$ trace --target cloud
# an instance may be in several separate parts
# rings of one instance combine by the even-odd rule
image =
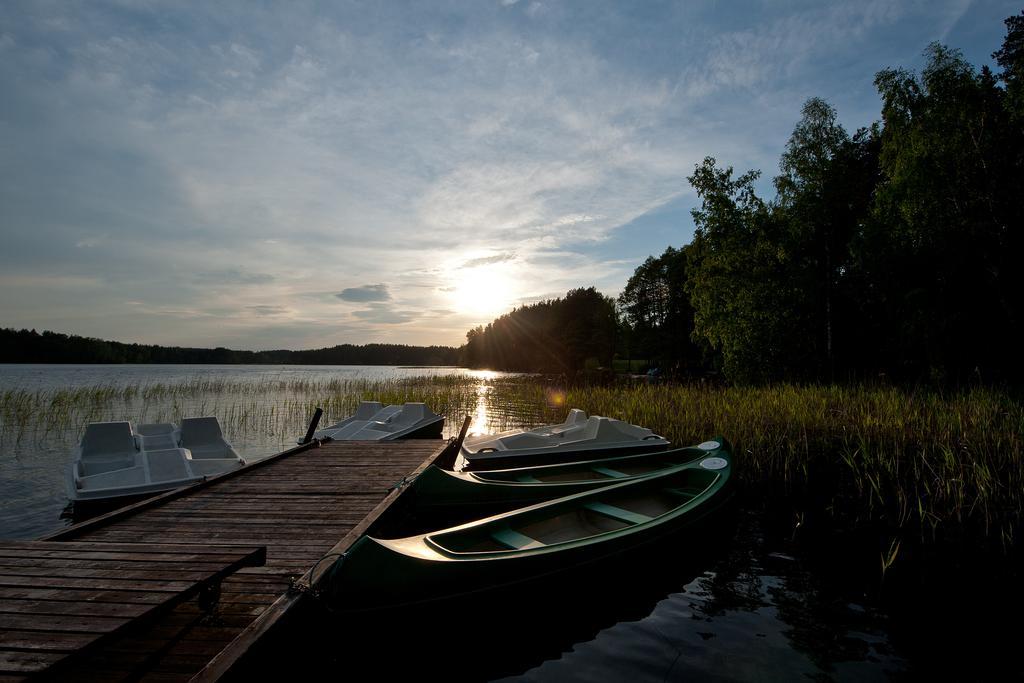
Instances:
[[[394,310],[387,306],[382,304],[371,304],[369,309],[353,311],[352,315],[362,320],[369,322],[385,324],[402,324],[415,320],[418,314],[414,311],[410,311]]]
[[[192,276],[197,281],[206,284],[238,284],[242,285],[257,284],[267,284],[274,281],[274,276],[267,273],[243,271],[239,269],[232,269],[228,269],[200,272]]]
[[[257,315],[262,317],[271,316],[279,316],[287,314],[289,310],[286,306],[267,304],[263,304],[261,305],[252,305],[246,306],[247,310],[251,311]]]
[[[381,302],[390,300],[391,296],[385,284],[377,284],[345,289],[340,293],[335,296],[345,301],[354,302]]]
[[[514,261],[517,257],[516,252],[507,252],[484,257],[480,257],[467,260],[462,264],[461,268],[473,268],[486,265],[491,265],[499,263]]]
[[[998,9],[960,0],[843,0],[833,3],[648,3],[636,9],[599,1],[583,9],[562,3],[471,3],[444,14],[416,4],[252,9],[246,2],[215,3],[140,4],[127,13],[94,3],[0,3],[0,208],[0,279],[17,283],[17,295],[0,300],[0,316],[9,324],[163,343],[292,347],[351,342],[459,343],[468,325],[487,321],[492,311],[463,312],[452,295],[473,288],[474,269],[492,265],[509,285],[493,298],[513,303],[592,284],[614,293],[646,255],[688,240],[693,197],[685,178],[708,153],[739,169],[763,168],[765,186],[805,98],[828,97],[857,127],[879,115],[871,78],[881,65],[912,65],[927,42],[955,25],[958,35],[992,37],[981,55],[997,48],[1003,27]],[[416,312],[454,309],[460,314],[425,318]],[[338,300],[359,304],[359,311],[339,310]],[[670,204],[676,212],[644,222]]]

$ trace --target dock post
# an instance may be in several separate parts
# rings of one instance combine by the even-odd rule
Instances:
[[[323,410],[321,407],[317,407],[304,437],[300,444],[306,444],[311,441],[316,430],[319,422],[323,414]]]

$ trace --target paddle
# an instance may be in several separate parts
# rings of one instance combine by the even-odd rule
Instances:
[[[458,436],[450,441],[442,454],[435,460],[434,465],[439,468],[449,470],[453,470],[457,457],[460,452],[472,421],[472,415],[466,415]]]

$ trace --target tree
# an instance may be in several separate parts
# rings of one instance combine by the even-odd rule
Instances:
[[[957,51],[935,43],[926,52],[929,61],[919,77],[902,69],[887,69],[878,74],[875,81],[883,100],[883,123],[880,157],[882,176],[874,201],[872,226],[861,246],[864,266],[874,280],[884,280],[897,340],[893,343],[904,363],[930,370],[935,376],[961,376],[984,369],[999,373],[1019,366],[1016,347],[1020,332],[1020,293],[1024,288],[1017,262],[1021,246],[1021,182],[1019,125],[1011,123],[1002,92],[987,69],[977,73]],[[978,333],[997,323],[999,334]]]
[[[633,354],[679,370],[692,369],[700,364],[701,352],[692,340],[694,312],[686,289],[687,273],[687,247],[677,249],[669,246],[661,256],[648,258],[631,276],[618,300],[618,305],[631,336]]]
[[[1016,121],[1020,122],[1024,117],[1024,11],[1019,15],[1009,17],[1004,22],[1007,28],[1007,34],[1000,49],[991,55],[1003,70],[998,76],[1004,82],[1006,89],[1006,102],[1007,108]]]
[[[850,243],[864,221],[877,175],[877,137],[871,129],[861,130],[852,139],[838,122],[836,110],[821,98],[811,98],[803,105],[801,118],[795,127],[780,161],[780,175],[774,179],[778,195],[775,209],[786,226],[780,248],[786,252],[789,276],[798,286],[799,299],[791,302],[794,312],[806,327],[804,372],[809,376],[834,378],[836,363],[835,333],[838,320],[843,327],[855,314],[846,281],[850,268]],[[855,359],[847,357],[844,364],[849,366]]]
[[[727,377],[736,382],[761,382],[785,375],[793,345],[798,342],[799,331],[791,316],[792,308],[786,304],[797,295],[785,276],[786,254],[779,249],[781,226],[771,208],[756,196],[753,185],[760,173],[750,171],[734,179],[732,168],[719,169],[714,158],[707,157],[688,179],[702,201],[701,207],[692,211],[696,227],[694,241],[687,252],[689,274],[687,288],[694,311],[694,337],[721,353]]]
[[[590,287],[571,290],[564,298],[539,302],[518,308],[496,319],[484,327],[478,327],[467,332],[467,343],[463,350],[462,362],[470,367],[486,367],[511,371],[574,373],[584,369],[589,362],[610,366],[616,342],[617,322],[614,301]]]

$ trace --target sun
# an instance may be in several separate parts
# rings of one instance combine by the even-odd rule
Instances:
[[[453,307],[459,312],[472,314],[493,319],[510,310],[518,288],[512,277],[504,269],[479,267],[468,269],[459,275],[451,294]]]

